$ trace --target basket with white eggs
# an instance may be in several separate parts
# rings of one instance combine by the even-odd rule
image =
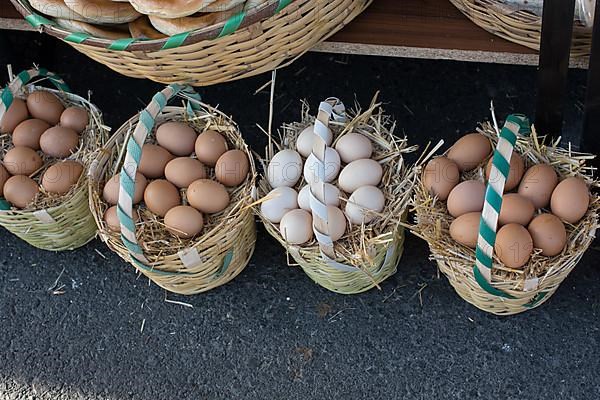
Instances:
[[[228,282],[237,276],[246,266],[254,250],[256,235],[254,216],[251,205],[256,173],[252,156],[235,123],[230,117],[200,101],[200,97],[191,87],[172,84],[156,94],[147,107],[120,127],[104,148],[98,152],[90,168],[90,205],[102,239],[111,249],[158,285],[172,292],[189,295],[204,292]],[[169,102],[179,98],[185,106],[168,106]]]
[[[428,242],[433,259],[461,297],[482,310],[500,315],[516,314],[536,307],[548,300],[575,266],[593,241],[598,223],[599,197],[591,190],[599,185],[592,173],[595,169],[585,164],[595,156],[562,148],[548,137],[539,136],[526,118],[520,115],[510,115],[501,130],[495,124],[485,123],[474,133],[463,136],[442,156],[431,159],[423,169],[415,198],[416,224],[414,231]]]
[[[265,175],[259,184],[257,212],[271,235],[277,239],[308,276],[323,287],[338,293],[353,294],[371,289],[395,273],[403,250],[404,232],[403,224],[415,181],[415,173],[405,164],[404,155],[416,149],[408,146],[406,139],[394,136],[395,123],[388,117],[374,100],[368,109],[348,117],[344,105],[337,99],[331,98],[321,103],[316,118],[310,116],[308,106],[303,106],[302,121],[283,125],[278,141],[271,137],[263,164]]]
[[[86,171],[92,154],[106,142],[109,130],[103,125],[101,113],[89,100],[69,92],[69,88],[62,79],[53,73],[41,68],[26,70],[13,77],[9,67],[10,82],[0,95],[0,225],[35,247],[53,251],[70,250],[80,247],[96,236],[96,226],[88,205],[87,176]],[[56,89],[45,87],[42,83],[51,83]]]

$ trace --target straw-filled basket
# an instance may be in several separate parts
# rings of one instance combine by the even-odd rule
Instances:
[[[199,96],[188,86],[171,85],[155,95],[145,110],[133,117],[119,128],[104,148],[97,153],[90,171],[90,206],[98,225],[101,238],[111,249],[158,285],[172,292],[189,295],[203,292],[224,284],[236,277],[246,266],[253,252],[256,238],[255,222],[251,205],[256,173],[252,157],[234,121],[219,110],[200,102]],[[132,196],[135,179],[123,177],[135,177],[143,144],[155,142],[153,128],[167,121],[184,121],[198,132],[210,129],[221,133],[227,141],[229,148],[243,151],[249,159],[250,171],[245,181],[237,187],[228,189],[231,203],[219,213],[204,216],[204,225],[200,234],[188,239],[181,239],[166,230],[163,219],[158,217],[142,205],[132,208]],[[121,225],[121,234],[117,233],[108,227],[103,217],[108,206],[102,198],[102,188],[106,181],[119,172],[121,173],[121,187],[119,195],[118,214]],[[174,99],[178,95],[185,99],[187,107],[175,107],[166,105],[169,100]],[[182,189],[182,199],[186,191]]]
[[[492,210],[493,198],[498,196],[498,191],[489,181],[478,234],[477,250],[461,245],[450,236],[449,227],[453,219],[447,209],[446,203],[431,195],[420,180],[415,190],[415,200],[416,224],[413,231],[429,243],[432,258],[457,292],[464,300],[485,311],[500,315],[509,315],[527,311],[547,301],[579,261],[594,239],[600,206],[600,198],[593,192],[599,184],[592,176],[593,168],[585,164],[595,156],[575,152],[560,147],[548,137],[539,136],[525,118],[521,124],[520,135],[515,128],[516,142],[512,151],[518,152],[524,160],[525,169],[537,164],[546,164],[552,166],[560,180],[569,177],[578,177],[584,180],[591,190],[589,208],[582,219],[573,225],[563,220],[566,231],[566,244],[560,253],[554,256],[541,255],[542,250],[534,248],[530,259],[522,268],[512,269],[501,262],[493,248],[496,237],[497,215]],[[515,127],[518,120],[511,116],[500,133],[489,123],[482,124],[477,130],[497,146],[500,137],[505,139],[508,126]],[[471,179],[484,181],[484,173],[488,158],[481,165],[471,171],[462,173],[461,179]],[[499,154],[508,148],[507,141],[495,151],[493,162],[495,168]],[[502,203],[500,191],[500,203],[493,209],[498,209]],[[495,185],[504,186],[504,179]]]
[[[34,201],[24,209],[16,209],[0,197],[0,225],[30,244],[41,249],[54,251],[71,250],[82,246],[91,240],[96,235],[96,225],[89,208],[87,181],[88,181],[85,171],[69,192],[63,195],[46,194],[40,185],[41,192]],[[78,149],[66,159],[79,161],[87,169],[93,153],[105,143],[108,138],[109,129],[103,125],[101,112],[89,100],[69,92],[69,88],[60,77],[44,69],[35,68],[18,74],[1,93],[0,120],[15,98],[24,98],[34,90],[46,90],[57,96],[65,106],[78,106],[88,111],[89,124],[81,134]],[[30,176],[39,184],[45,171],[57,160],[42,154],[43,166]],[[10,134],[0,135],[0,159],[12,147]],[[50,89],[39,85],[45,81],[51,82],[57,89]]]
[[[163,83],[180,83],[198,86],[205,86],[249,77],[287,65],[316,45],[342,28],[363,11],[373,0],[268,0],[256,7],[242,11],[225,21],[199,29],[160,39],[148,40],[137,38],[103,39],[80,32],[74,32],[59,26],[53,21],[37,13],[26,0],[11,0],[26,20],[39,29],[68,43],[82,53],[124,75],[139,78],[146,78]]]
[[[305,128],[314,125],[315,138],[328,127],[333,134],[333,146],[345,135],[352,132],[364,135],[372,142],[373,152],[371,159],[381,164],[383,176],[378,188],[382,191],[385,199],[384,208],[371,222],[364,224],[351,224],[344,218],[346,229],[344,234],[338,241],[332,241],[330,235],[331,227],[327,212],[323,213],[324,204],[313,193],[313,185],[309,185],[311,214],[314,237],[309,242],[299,245],[289,243],[281,233],[279,224],[273,223],[262,214],[260,204],[256,209],[267,230],[285,249],[295,262],[289,265],[299,265],[312,280],[331,291],[343,294],[356,294],[373,288],[395,273],[402,254],[405,235],[403,226],[416,178],[413,169],[407,166],[404,159],[405,154],[414,151],[416,147],[409,147],[406,139],[394,136],[396,126],[394,121],[384,113],[375,98],[368,109],[346,116],[345,109],[339,100],[333,98],[321,103],[317,118],[310,115],[308,106],[304,104],[300,121],[283,125],[277,138],[270,137],[270,143],[262,162],[265,172],[275,153],[285,149],[296,149],[296,141]],[[269,198],[268,194],[272,189],[267,178],[263,177],[259,182],[258,191],[261,204]],[[349,200],[348,195],[340,191],[340,207],[342,211]],[[302,187],[307,185],[303,176],[293,188],[299,193]],[[320,152],[317,148],[326,142],[314,144],[312,156]],[[338,185],[338,178],[330,184]]]
[[[540,12],[534,13],[526,9],[514,9],[508,6],[504,0],[450,0],[452,4],[476,24],[489,32],[505,39],[538,51],[540,46],[542,19]],[[571,57],[575,58],[589,56],[593,31],[584,22],[584,17],[576,15],[573,33],[573,39],[571,47]]]

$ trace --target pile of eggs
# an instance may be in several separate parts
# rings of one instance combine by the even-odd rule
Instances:
[[[525,163],[521,155],[515,149],[510,160],[510,171],[505,184],[494,251],[497,256],[504,265],[512,269],[522,269],[530,259],[534,249],[541,249],[541,255],[551,257],[562,253],[567,241],[567,234],[564,223],[575,224],[586,214],[590,201],[589,190],[584,180],[576,177],[569,177],[559,181],[559,177],[553,167],[547,164],[536,164],[525,170]],[[426,166],[423,176],[423,183],[426,189],[440,200],[445,201],[448,212],[454,218],[450,226],[450,235],[457,243],[476,249],[481,215],[484,204],[486,185],[480,180],[465,180],[461,182],[461,174],[474,170],[490,156],[492,149],[489,140],[481,134],[473,133],[460,138],[449,150],[446,156],[432,159]],[[492,165],[492,156],[485,167],[485,179],[489,181],[501,177],[490,176]]]
[[[288,243],[298,245],[310,242],[313,237],[313,224],[310,203],[310,190],[311,184],[316,189],[313,193],[327,208],[329,235],[334,243],[345,235],[348,221],[351,225],[369,224],[385,207],[385,194],[377,187],[381,182],[383,174],[382,166],[371,158],[373,151],[373,144],[369,138],[359,133],[348,133],[338,138],[334,147],[327,147],[325,154],[325,182],[319,182],[316,174],[318,161],[312,153],[314,135],[314,125],[310,125],[301,132],[296,141],[296,150],[286,149],[280,151],[270,160],[267,171],[267,179],[272,189],[265,197],[261,205],[261,213],[263,217],[274,224],[278,224],[281,235]],[[327,146],[331,146],[333,142],[333,134],[330,129],[326,142]],[[340,199],[348,199],[342,212]]]
[[[23,209],[33,203],[40,193],[52,195],[65,195],[78,182],[83,170],[83,165],[77,161],[65,159],[72,155],[79,147],[80,135],[88,125],[89,117],[86,109],[78,107],[65,107],[58,97],[49,91],[37,90],[28,95],[26,101],[15,98],[0,122],[0,132],[11,136],[12,147],[6,152],[0,165],[0,197],[4,197],[14,207]],[[40,178],[41,188],[33,177],[42,170],[50,159],[51,163]]]
[[[145,208],[158,217],[164,218],[164,224],[168,231],[179,238],[188,239],[200,233],[204,225],[204,214],[216,214],[227,208],[230,203],[230,195],[227,188],[233,188],[245,182],[250,168],[249,160],[244,152],[236,149],[230,150],[225,137],[215,130],[206,130],[198,135],[194,128],[183,122],[165,122],[156,129],[156,144],[145,144],[142,148],[141,158],[136,174],[133,204],[137,205],[143,201]],[[117,213],[117,204],[119,199],[120,173],[107,180],[103,190],[103,199],[112,206],[104,212],[104,220],[111,231],[120,233],[120,225]]]

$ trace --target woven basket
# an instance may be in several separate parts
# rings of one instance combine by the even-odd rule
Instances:
[[[476,24],[489,32],[505,39],[538,51],[540,46],[542,20],[541,16],[523,10],[515,11],[508,11],[502,0],[449,0],[457,8]],[[582,21],[576,20],[574,25],[573,38],[571,49],[571,57],[589,57],[592,35],[591,29],[585,26]]]
[[[51,21],[34,12],[27,0],[11,0],[22,15],[34,26],[49,34],[65,41],[84,54],[124,75],[137,78],[146,78],[163,83],[180,83],[198,86],[205,86],[249,77],[287,65],[316,45],[342,28],[363,11],[373,0],[271,0],[247,12],[243,12],[222,23],[209,27],[159,40],[138,40],[127,38],[116,40],[99,39],[77,32],[70,32],[56,25]]]
[[[403,223],[406,219],[407,211],[416,177],[412,168],[407,168],[404,162],[404,154],[414,151],[416,147],[408,147],[406,138],[401,139],[394,136],[395,125],[389,117],[385,116],[374,100],[368,110],[358,113],[348,122],[343,105],[335,98],[321,103],[319,116],[323,110],[328,110],[330,120],[310,117],[308,106],[304,105],[301,122],[283,125],[279,140],[274,143],[278,151],[285,149],[295,149],[296,138],[307,126],[321,122],[331,129],[336,139],[350,132],[362,133],[372,141],[374,149],[372,158],[380,162],[383,168],[383,178],[380,187],[386,198],[385,208],[377,218],[368,224],[349,228],[341,239],[333,243],[327,234],[314,225],[315,239],[303,245],[293,245],[287,242],[280,232],[279,225],[271,222],[262,215],[259,205],[256,209],[268,232],[285,248],[287,252],[312,280],[327,289],[340,294],[357,294],[379,286],[381,282],[396,273],[398,264],[403,251],[403,245],[405,236]],[[258,194],[263,200],[272,188],[265,177],[259,181]],[[271,145],[262,161],[264,171],[275,153]],[[311,198],[313,221],[320,217],[318,209],[324,204],[315,206],[316,198]],[[305,183],[303,177],[294,188],[298,192]],[[347,200],[343,199],[341,204],[342,208]],[[332,101],[336,105],[331,109]]]
[[[494,238],[491,243],[489,232],[495,232],[496,227],[486,233],[480,229],[478,251],[459,244],[449,236],[449,226],[453,219],[448,212],[445,203],[431,196],[420,181],[415,198],[416,224],[413,228],[414,232],[428,242],[431,252],[431,259],[436,261],[441,270],[461,297],[481,310],[500,315],[511,315],[532,309],[547,301],[579,261],[594,239],[600,206],[600,198],[595,194],[591,194],[590,205],[587,214],[575,225],[565,223],[567,234],[567,244],[561,253],[553,257],[543,256],[536,249],[523,270],[513,270],[504,266],[492,252]],[[510,138],[514,133],[517,138],[513,148],[524,158],[526,168],[541,163],[552,165],[560,179],[570,176],[582,177],[591,188],[599,186],[592,176],[592,169],[584,164],[595,156],[573,152],[557,147],[559,142],[549,143],[549,138],[538,137],[533,127],[530,131],[528,120],[511,115],[499,135],[489,123],[482,124],[477,131],[487,137],[496,145],[500,138]],[[488,184],[481,225],[496,226],[491,210],[493,201],[487,202],[496,193],[502,194],[504,179],[494,188]],[[465,172],[461,178],[482,180],[488,159],[473,171]],[[508,139],[503,147],[497,149],[493,162],[496,167],[498,153],[506,151]],[[484,250],[488,244],[492,246],[488,251]],[[511,158],[502,153],[504,160]],[[493,176],[498,176],[492,171]]]
[[[58,251],[75,249],[89,242],[96,235],[96,225],[88,205],[87,176],[82,174],[76,186],[64,196],[39,199],[26,209],[20,210],[14,209],[4,200],[0,198],[0,225],[35,247],[46,250]],[[69,92],[69,88],[60,77],[43,69],[32,69],[19,73],[1,93],[0,119],[15,97],[23,98],[33,90],[47,90],[60,98],[65,106],[79,106],[88,110],[90,123],[81,136],[79,149],[69,159],[79,160],[85,167],[89,164],[91,154],[106,142],[109,130],[103,125],[101,113],[90,101]],[[2,158],[11,145],[10,135],[3,135],[0,144],[0,158]],[[44,167],[32,176],[38,182],[45,171],[54,160],[44,156]],[[37,86],[44,78],[53,83],[58,90]]]
[[[254,250],[256,234],[253,212],[251,206],[256,173],[252,157],[235,123],[223,113],[199,101],[199,96],[189,87],[170,85],[161,92],[157,93],[146,109],[129,120],[118,129],[105,147],[98,152],[90,170],[90,206],[96,220],[102,240],[122,258],[161,287],[172,292],[188,295],[200,293],[224,284],[236,277],[246,266]],[[250,161],[251,170],[246,181],[230,192],[231,204],[222,212],[205,217],[205,224],[201,235],[191,239],[179,239],[167,232],[163,223],[148,211],[139,210],[140,220],[134,223],[132,219],[132,203],[126,184],[122,179],[119,200],[119,218],[121,222],[121,235],[110,230],[102,219],[108,206],[101,197],[103,184],[118,172],[123,176],[135,176],[139,162],[140,149],[150,136],[152,127],[168,121],[186,121],[198,130],[213,129],[223,134],[228,141],[230,149],[235,148],[245,151]],[[177,95],[184,97],[188,107],[165,106],[167,102]]]

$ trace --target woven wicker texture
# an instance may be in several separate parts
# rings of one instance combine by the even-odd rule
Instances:
[[[102,199],[102,187],[107,180],[121,170],[127,151],[127,144],[139,122],[139,114],[133,117],[119,128],[104,148],[97,153],[90,172],[90,205],[99,229],[101,239],[122,258],[161,287],[172,292],[188,295],[204,292],[224,284],[236,277],[246,266],[254,250],[256,235],[254,217],[251,206],[252,200],[252,189],[255,184],[255,169],[252,157],[240,134],[237,126],[229,117],[217,110],[187,97],[188,104],[193,102],[202,108],[193,111],[188,107],[165,106],[155,119],[155,127],[166,121],[188,121],[199,133],[205,129],[215,129],[226,137],[231,149],[235,148],[245,151],[250,161],[251,171],[245,183],[230,192],[231,204],[219,214],[205,215],[205,224],[201,235],[188,240],[179,239],[166,231],[162,221],[147,210],[138,208],[140,218],[135,224],[135,238],[148,263],[142,263],[132,255],[131,248],[125,245],[121,236],[108,228],[103,217],[108,206]],[[149,137],[148,142],[154,141]]]
[[[445,203],[433,198],[419,181],[415,195],[416,226],[413,228],[416,234],[428,242],[431,252],[431,259],[437,262],[439,267],[459,295],[468,302],[485,311],[500,315],[510,315],[526,311],[541,305],[550,298],[581,258],[594,239],[600,206],[600,199],[596,194],[592,194],[589,210],[580,222],[574,225],[565,223],[567,234],[567,245],[559,255],[552,257],[542,256],[539,250],[535,250],[529,262],[522,271],[506,268],[494,254],[491,272],[491,290],[501,291],[502,295],[495,295],[484,289],[475,277],[476,251],[470,248],[460,245],[449,236],[449,226],[453,219],[447,211]],[[519,136],[514,149],[523,157],[527,168],[535,164],[544,163],[552,165],[560,179],[570,176],[580,176],[592,187],[597,187],[597,182],[593,179],[591,169],[584,164],[594,156],[572,152],[557,147],[558,143],[546,143],[543,137],[538,137],[534,128],[532,134],[528,137]],[[485,123],[477,130],[496,144],[498,140],[496,132],[489,123]],[[481,179],[487,160],[480,167],[472,171],[463,173],[462,179]]]
[[[120,41],[92,38],[54,26],[52,22],[36,14],[25,0],[11,0],[29,22],[50,34],[66,41],[82,53],[124,75],[139,78],[145,78],[164,83],[182,83],[198,86],[205,86],[245,78],[288,65],[315,45],[324,40],[342,28],[364,10],[372,0],[296,0],[279,10],[281,0],[271,0],[247,15],[237,30],[228,28],[227,22],[186,34],[159,40],[137,41],[126,39]]]
[[[530,12],[521,10],[513,12],[507,12],[506,8],[501,0],[449,0],[455,6],[477,25],[490,32],[505,39],[539,51],[541,32],[541,17]],[[591,29],[586,27],[579,21],[575,21],[571,51],[571,57],[589,57],[592,35]]]
[[[0,225],[30,244],[41,249],[54,251],[71,250],[82,246],[94,238],[96,231],[96,225],[89,208],[87,176],[84,172],[75,187],[66,195],[59,198],[39,200],[26,210],[13,209],[0,212]],[[50,91],[59,97],[65,105],[82,107],[88,110],[90,123],[81,136],[80,149],[70,159],[75,159],[87,166],[91,155],[95,151],[107,141],[109,131],[103,124],[100,111],[85,98],[65,92],[69,89],[57,76],[43,69],[36,69],[23,72],[16,77],[7,88],[16,97],[24,98],[26,94],[35,89],[41,89]],[[62,90],[50,89],[35,85],[46,77]],[[0,144],[0,158],[10,148],[10,137],[4,136]],[[39,180],[43,173],[53,160],[47,158],[44,167],[33,176],[34,180]],[[36,81],[27,85],[28,80]]]
[[[398,264],[403,251],[403,245],[405,236],[403,224],[414,184],[415,177],[414,170],[405,166],[403,157],[405,153],[414,151],[415,147],[408,147],[407,141],[394,136],[394,122],[382,112],[375,100],[369,108],[345,123],[330,121],[329,125],[336,139],[349,132],[360,133],[368,137],[374,144],[373,158],[381,163],[384,171],[381,187],[386,199],[386,204],[381,216],[365,226],[354,225],[347,229],[345,235],[333,245],[335,258],[325,257],[321,250],[317,239],[300,246],[288,243],[282,236],[278,225],[271,222],[262,215],[259,205],[256,209],[267,230],[286,250],[293,259],[314,282],[334,292],[342,294],[356,294],[378,287],[380,283],[396,273]],[[278,150],[286,148],[295,149],[296,138],[307,126],[315,123],[315,118],[310,116],[308,107],[304,106],[301,122],[284,125],[280,139],[274,144]],[[263,178],[259,184],[259,197],[264,198],[271,189],[267,179]],[[267,156],[263,161],[264,168],[273,156],[273,151],[267,151]],[[305,183],[302,179],[294,188],[298,191]],[[346,200],[341,202],[343,208]]]

